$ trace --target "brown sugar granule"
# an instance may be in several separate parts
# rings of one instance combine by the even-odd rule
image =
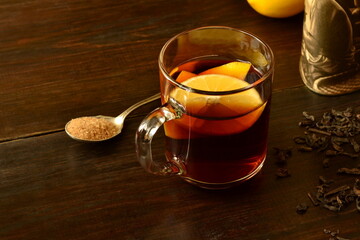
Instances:
[[[81,118],[72,119],[67,126],[67,130],[73,137],[84,140],[94,140],[92,141],[100,140],[104,140],[113,137],[118,132],[116,125],[109,121],[105,119],[93,117],[79,117]]]

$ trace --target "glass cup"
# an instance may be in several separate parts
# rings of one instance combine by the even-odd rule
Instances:
[[[219,26],[210,26],[195,29],[178,34],[169,40],[163,47],[159,55],[160,82],[162,106],[147,115],[138,128],[135,139],[137,156],[140,163],[148,172],[159,175],[178,175],[188,182],[203,188],[214,189],[227,188],[253,177],[262,167],[266,157],[268,130],[274,61],[273,53],[267,44],[252,34],[232,28]],[[151,145],[153,137],[162,125],[165,129],[165,160],[153,159]]]

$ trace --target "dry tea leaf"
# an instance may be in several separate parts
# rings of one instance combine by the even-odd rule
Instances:
[[[283,178],[290,177],[291,175],[288,170],[289,169],[283,168],[278,168],[276,174],[277,177],[279,178]]]
[[[292,152],[291,148],[287,148],[283,149],[281,148],[275,147],[272,149],[274,149],[277,160],[277,163],[281,164],[285,164],[290,157],[292,156]]]
[[[306,203],[301,203],[297,205],[296,208],[296,212],[299,214],[305,214],[309,207],[308,207]]]
[[[360,175],[360,169],[358,168],[339,168],[337,172],[341,174],[359,175]]]

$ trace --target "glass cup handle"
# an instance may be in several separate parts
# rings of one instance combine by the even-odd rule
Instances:
[[[153,174],[160,175],[181,175],[182,171],[181,167],[172,162],[168,162],[162,163],[158,162],[153,159],[151,146],[152,140],[154,136],[157,131],[165,122],[178,118],[175,113],[171,112],[167,107],[163,106],[156,109],[146,116],[141,123],[136,133],[135,140],[137,157],[139,162],[145,170]]]

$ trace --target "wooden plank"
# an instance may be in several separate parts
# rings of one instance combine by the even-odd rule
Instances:
[[[337,175],[336,171],[340,166],[359,164],[359,159],[342,158],[332,161],[329,168],[324,169],[321,164],[322,157],[321,153],[300,153],[295,150],[287,166],[291,173],[291,178],[277,179],[275,175],[277,167],[272,147],[295,147],[291,137],[304,131],[296,125],[302,117],[302,110],[318,115],[332,108],[341,110],[351,106],[360,111],[360,92],[338,97],[325,97],[314,94],[304,87],[275,92],[273,97],[270,127],[269,154],[263,170],[253,179],[231,190],[217,191],[202,190],[188,184],[177,177],[163,177],[150,175],[142,169],[135,158],[134,145],[134,133],[144,115],[129,119],[122,135],[114,140],[99,144],[87,144],[74,141],[61,132],[19,140],[0,143],[0,239],[185,239],[328,239],[322,229],[340,230],[340,236],[351,239],[356,239],[360,237],[359,227],[360,217],[353,204],[338,214],[319,207],[312,207],[306,194],[316,188],[319,175],[336,180],[336,185],[353,184],[355,177]],[[304,201],[311,206],[305,215],[296,214],[296,205]],[[154,143],[156,157],[162,157],[162,141],[160,136]]]
[[[61,130],[67,121],[74,117],[99,114],[115,116],[132,104],[157,92],[159,88],[157,59],[161,48],[166,41],[177,33],[197,27],[209,25],[223,25],[243,29],[254,33],[265,40],[273,48],[276,59],[275,88],[279,89],[302,84],[298,71],[298,61],[300,54],[302,15],[283,20],[266,18],[253,11],[245,1],[193,1],[189,2],[177,1],[92,1],[68,0],[60,1],[52,0],[24,1],[19,0],[1,2],[0,25],[0,141],[42,133]]]

